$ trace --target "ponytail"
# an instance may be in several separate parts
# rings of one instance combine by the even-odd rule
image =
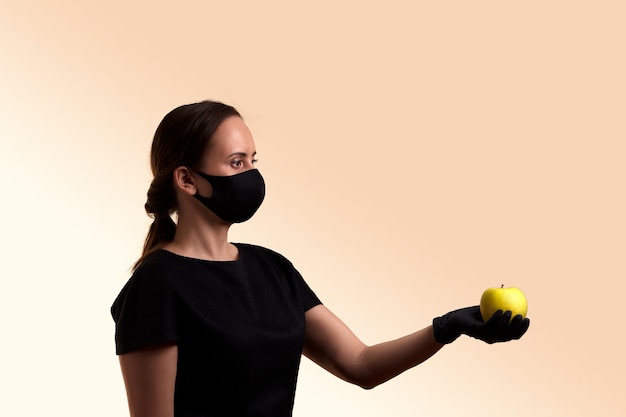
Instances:
[[[154,219],[150,227],[145,240],[141,257],[137,260],[133,267],[133,271],[142,263],[149,254],[162,247],[173,240],[176,232],[176,224],[171,217],[170,213],[175,209],[176,201],[172,183],[168,180],[172,177],[156,176],[152,182],[148,191],[145,206],[146,213]]]

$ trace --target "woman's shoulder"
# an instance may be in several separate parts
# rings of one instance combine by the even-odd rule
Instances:
[[[272,259],[276,261],[291,264],[291,263],[285,256],[278,252],[272,249],[262,246],[253,244],[245,243],[234,243],[240,251],[242,258],[251,255],[268,259]]]
[[[176,281],[176,277],[180,275],[183,268],[185,268],[185,264],[180,262],[175,255],[163,249],[159,249],[147,255],[132,273],[127,283],[126,287],[169,287],[175,285]]]
[[[122,313],[125,305],[134,305],[140,302],[145,302],[152,299],[165,298],[175,289],[175,271],[171,266],[167,254],[159,250],[147,255],[132,273],[123,287],[117,296],[111,308],[111,313],[116,321]]]
[[[167,272],[176,267],[178,263],[176,261],[176,256],[171,256],[175,254],[163,249],[158,249],[146,255],[146,256],[134,271],[133,276],[141,276],[146,274],[151,275],[167,275]]]

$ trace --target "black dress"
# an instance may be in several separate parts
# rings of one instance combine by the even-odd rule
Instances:
[[[116,353],[123,354],[144,347],[166,343],[178,344],[178,363],[175,390],[175,417],[241,416],[291,416],[298,370],[304,341],[305,312],[321,302],[288,260],[276,252],[254,245],[236,244],[240,257],[234,261],[210,261],[184,257],[165,250],[159,250],[149,255],[134,273],[116,299],[111,309],[116,325]]]

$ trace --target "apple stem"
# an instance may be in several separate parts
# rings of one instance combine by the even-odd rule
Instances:
[[[501,288],[503,288],[504,284],[501,284]]]

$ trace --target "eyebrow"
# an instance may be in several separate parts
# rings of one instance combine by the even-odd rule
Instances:
[[[247,153],[243,152],[235,152],[229,155],[228,154],[228,158],[235,156],[241,156],[243,157],[247,156]],[[257,154],[256,150],[255,152],[253,152],[251,156],[253,156],[253,157]]]

